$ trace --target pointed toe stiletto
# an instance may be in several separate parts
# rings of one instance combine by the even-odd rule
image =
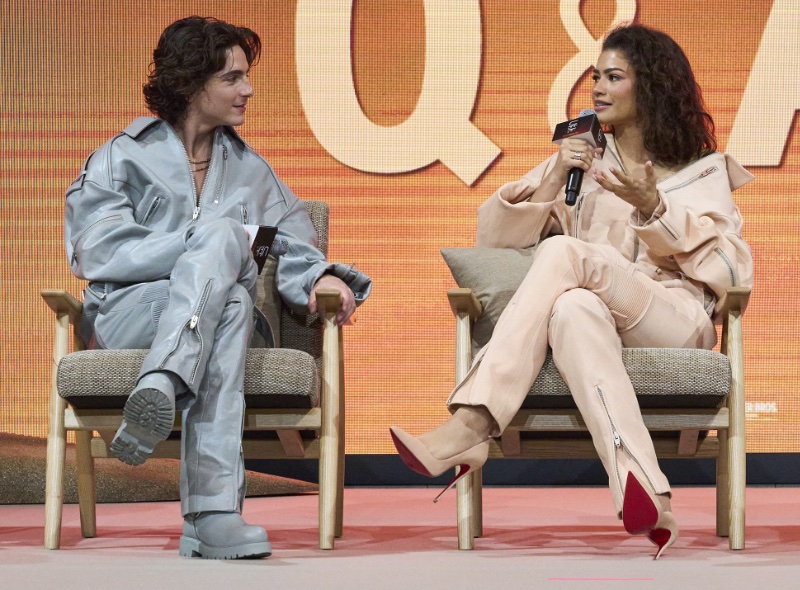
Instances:
[[[654,559],[658,559],[666,549],[674,543],[678,536],[678,529],[676,521],[671,511],[660,511],[657,504],[632,472],[628,472],[623,504],[623,523],[627,532],[634,535],[643,534],[658,547]]]
[[[486,461],[488,457],[489,441],[485,440],[469,448],[462,452],[445,459],[438,459],[432,455],[424,443],[397,427],[390,427],[390,432],[395,446],[403,462],[412,470],[427,477],[437,477],[449,469],[459,467],[454,479],[435,497],[434,502],[438,501],[440,497],[462,477],[468,473],[480,468]]]

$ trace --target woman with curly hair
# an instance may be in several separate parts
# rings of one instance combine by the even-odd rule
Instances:
[[[288,249],[275,270],[279,294],[292,309],[316,311],[316,289],[337,289],[343,304],[336,320],[343,323],[370,292],[370,279],[350,266],[327,262],[317,247],[317,237],[305,206],[277,176],[269,164],[237,134],[253,92],[248,73],[260,55],[261,43],[255,32],[214,19],[193,16],[176,21],[164,29],[154,53],[148,82],[144,86],[146,104],[157,117],[140,117],[90,155],[81,174],[67,191],[65,225],[67,255],[73,273],[87,281],[80,332],[90,348],[148,349],[137,382],[126,402],[123,421],[110,446],[110,453],[129,465],[141,465],[172,431],[176,411],[183,411],[180,490],[183,527],[179,551],[182,556],[221,559],[262,557],[272,553],[265,529],[245,522],[241,516],[245,479],[241,448],[244,413],[244,367],[248,348],[254,328],[268,344],[274,341],[267,321],[254,306],[257,293],[258,269],[250,249],[246,225],[276,226]]]
[[[717,340],[713,321],[729,286],[751,286],[753,274],[751,251],[741,236],[742,219],[730,193],[753,177],[730,157],[716,152],[712,118],[704,110],[700,91],[684,52],[667,34],[639,25],[628,25],[608,33],[594,69],[592,99],[598,120],[608,131],[605,153],[582,139],[566,138],[554,155],[518,180],[504,185],[479,208],[477,246],[518,248],[538,245],[531,268],[499,320],[489,343],[479,352],[465,380],[453,392],[447,404],[453,416],[441,426],[416,438],[393,426],[391,435],[404,462],[413,470],[432,477],[459,466],[456,479],[481,466],[488,456],[488,440],[501,434],[520,407],[543,364],[548,348],[582,415],[606,471],[616,511],[630,534],[645,534],[657,547],[656,558],[677,540],[678,528],[670,506],[670,485],[661,470],[621,356],[621,347],[668,347],[711,348]],[[587,172],[574,207],[565,203],[565,185],[571,168]]]

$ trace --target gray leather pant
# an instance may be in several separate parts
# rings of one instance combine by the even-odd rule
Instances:
[[[241,446],[244,411],[244,366],[253,326],[253,304],[256,294],[257,268],[250,253],[246,235],[240,223],[229,219],[217,219],[198,227],[187,241],[187,250],[177,261],[169,279],[133,285],[114,291],[100,304],[94,326],[96,344],[104,349],[149,348],[139,376],[155,371],[171,371],[182,379],[188,390],[177,398],[177,409],[183,411],[181,458],[181,507],[183,515],[206,511],[240,511],[244,495],[244,468]]]

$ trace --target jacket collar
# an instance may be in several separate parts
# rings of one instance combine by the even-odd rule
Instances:
[[[123,131],[124,134],[134,139],[136,139],[147,129],[157,124],[163,124],[172,127],[171,125],[162,119],[148,116],[141,116],[132,121]],[[229,126],[225,126],[221,128],[230,138],[238,143],[242,148],[247,144],[234,128]]]

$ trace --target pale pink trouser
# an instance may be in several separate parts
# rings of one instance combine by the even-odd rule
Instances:
[[[615,508],[620,513],[627,474],[630,470],[657,494],[670,493],[669,483],[659,468],[652,441],[644,424],[632,385],[621,359],[621,347],[711,348],[717,339],[714,327],[701,302],[682,288],[666,288],[639,270],[612,247],[593,244],[565,236],[552,236],[540,244],[529,272],[500,318],[490,341],[478,354],[466,379],[456,388],[448,402],[451,411],[462,405],[485,406],[498,424],[493,436],[501,434],[520,407],[543,365],[549,344],[554,361],[570,390],[587,426],[599,456],[608,474]]]

